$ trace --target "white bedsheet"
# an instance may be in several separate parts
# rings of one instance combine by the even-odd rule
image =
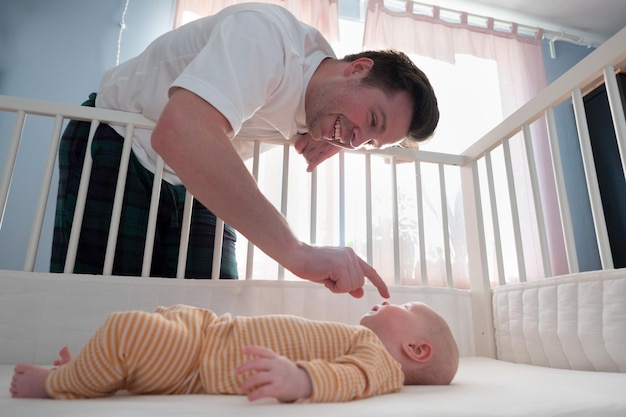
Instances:
[[[57,417],[88,416],[93,417],[158,416],[223,416],[288,417],[327,416],[358,417],[431,416],[503,417],[510,416],[626,416],[626,374],[578,371],[548,368],[477,357],[461,358],[460,369],[451,386],[421,386],[405,387],[401,392],[348,403],[324,404],[281,404],[267,400],[250,403],[242,396],[195,395],[191,396],[119,396],[103,399],[69,401],[12,399],[8,392],[12,366],[0,365],[0,385],[4,387],[0,394],[0,416],[5,417],[29,417],[38,416]]]

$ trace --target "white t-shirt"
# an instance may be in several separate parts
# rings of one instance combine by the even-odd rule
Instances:
[[[275,5],[254,3],[236,5],[224,9],[215,15],[199,19],[161,36],[151,43],[142,54],[107,71],[102,78],[96,101],[96,107],[140,113],[152,120],[157,120],[168,100],[168,92],[171,87],[182,87],[200,96],[220,111],[231,124],[233,131],[233,143],[243,160],[251,156],[251,148],[237,139],[289,139],[299,131],[305,131],[304,91],[313,73],[325,58],[335,56],[331,46],[316,29],[300,22],[284,8]],[[157,156],[150,143],[150,131],[136,129],[133,144],[133,151],[141,163],[150,171],[155,172]],[[180,180],[167,165],[163,177],[172,184],[180,184]],[[114,126],[117,132],[124,136],[124,128]]]

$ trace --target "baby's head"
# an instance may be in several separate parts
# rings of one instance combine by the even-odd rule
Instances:
[[[390,304],[386,301],[381,304],[375,306],[361,318],[360,324],[375,332],[388,350],[401,365],[405,376],[405,385],[446,385],[451,382],[457,371],[459,360],[458,348],[448,325],[442,317],[427,305],[423,303],[416,302],[399,305]]]

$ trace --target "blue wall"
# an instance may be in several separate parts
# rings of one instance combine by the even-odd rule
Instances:
[[[115,65],[120,23],[126,0],[57,0],[53,1],[27,0],[12,1],[0,0],[0,94],[77,104],[81,103],[89,93],[97,88],[102,72]],[[34,120],[27,126],[19,152],[17,166],[4,221],[0,230],[0,269],[21,269],[33,219],[41,172],[48,151],[51,120]],[[175,0],[130,0],[125,18],[126,26],[121,43],[120,63],[141,52],[149,42],[172,27]],[[564,42],[556,42],[556,59],[550,58],[546,42],[546,70],[550,82],[585,56],[591,50]],[[571,135],[570,114],[559,108],[557,114],[564,119],[564,133],[560,130],[564,161],[573,160],[572,167],[566,168],[569,183],[581,184],[580,152],[573,146],[568,147]],[[47,272],[49,261],[57,178],[55,173],[35,269]],[[4,168],[13,118],[6,115],[0,115],[0,168]],[[574,211],[581,205],[573,205]],[[584,214],[575,214],[584,219]],[[586,251],[581,256],[588,256]]]
[[[560,151],[574,229],[579,265],[581,271],[600,269],[601,265],[591,214],[591,208],[589,203],[580,149],[573,110],[572,101],[568,100],[554,109]],[[544,61],[548,83],[553,81],[593,51],[593,48],[589,48],[562,41],[555,43],[555,60],[550,56],[549,43],[544,40]]]
[[[126,0],[57,0],[53,1],[27,0],[12,1],[0,0],[0,94],[75,104],[80,104],[90,92],[97,89],[101,75],[106,69],[115,66],[120,23]],[[27,120],[27,125],[19,151],[15,174],[0,234],[0,269],[22,269],[30,232],[41,176],[50,140],[51,121],[32,117]],[[125,18],[126,28],[123,33],[120,52],[120,62],[130,58],[143,50],[151,40],[172,28],[175,0],[130,0]],[[35,270],[48,271],[57,178],[55,173],[42,234],[42,241],[36,262]],[[14,118],[5,114],[0,117],[0,169],[4,169],[10,134]]]

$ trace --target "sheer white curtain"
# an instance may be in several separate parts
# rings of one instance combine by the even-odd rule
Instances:
[[[454,14],[436,7],[419,6],[410,0],[405,2],[377,0],[368,0],[363,45],[364,49],[394,48],[409,54],[419,67],[433,60],[453,65],[462,65],[467,56],[482,59],[485,69],[480,73],[476,73],[459,86],[454,78],[467,77],[466,71],[450,74],[448,79],[437,80],[439,69],[426,70],[440,99],[441,123],[433,139],[421,148],[458,153],[465,149],[487,131],[472,131],[472,125],[483,125],[490,129],[536,95],[547,85],[541,45],[542,31],[538,30],[533,33],[519,33],[517,24],[501,27],[492,19],[480,19],[461,12]],[[555,274],[567,272],[562,237],[556,227],[550,229],[550,224],[558,224],[558,213],[544,120],[540,120],[531,126],[534,151],[537,162],[544,210],[547,220],[549,245],[553,255],[552,267]],[[522,237],[534,248],[533,253],[525,255],[525,265],[529,279],[543,276],[538,254],[540,244],[528,235]],[[501,113],[493,119],[495,111],[489,111],[489,103],[481,104],[480,99],[490,94],[490,88],[499,90],[499,108]],[[520,137],[510,141],[515,165],[526,163],[524,148]],[[535,224],[532,202],[522,197],[519,208],[522,221]],[[519,196],[530,196],[529,178],[517,175],[516,182]],[[482,77],[491,67],[498,82],[490,86]],[[447,85],[455,85],[456,91],[449,91],[446,98],[437,89],[445,89]],[[405,5],[404,10],[397,9],[398,4]],[[508,272],[515,276],[517,267]],[[497,204],[507,204],[505,199]]]
[[[301,21],[315,27],[331,42],[338,40],[338,0],[318,0],[312,1],[290,0],[262,0],[263,3],[271,3],[280,5],[288,9]],[[176,8],[175,28],[193,19],[214,14],[225,7],[235,4],[248,2],[251,0],[178,0]]]

